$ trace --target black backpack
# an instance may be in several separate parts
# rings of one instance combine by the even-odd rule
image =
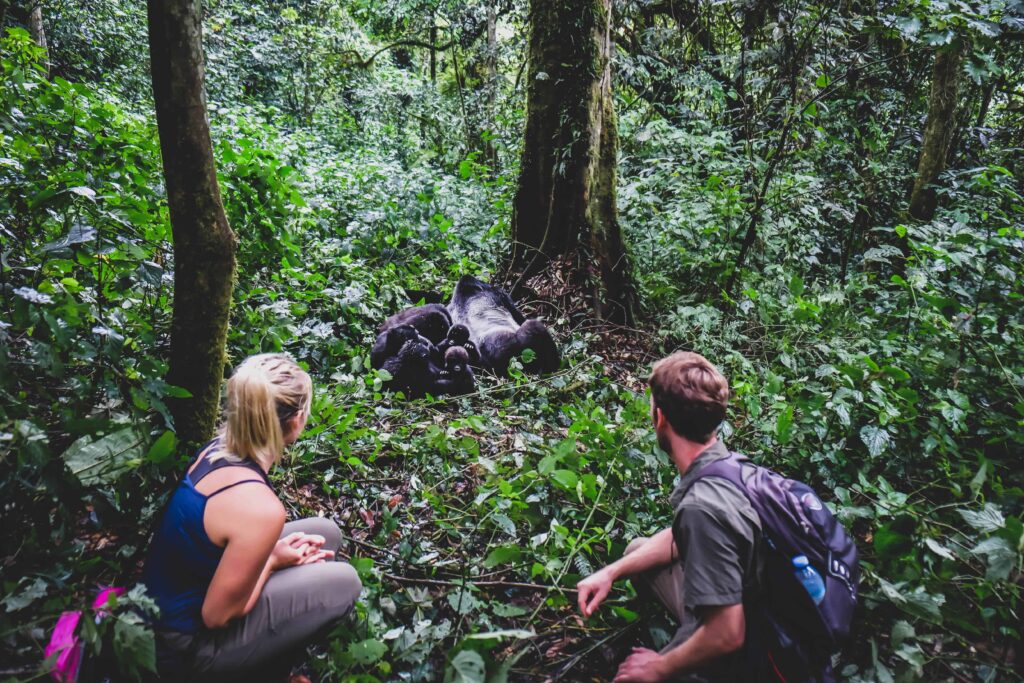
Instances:
[[[700,470],[690,484],[707,477],[719,477],[730,482],[745,495],[760,519],[763,537],[764,572],[759,594],[743,598],[747,626],[744,651],[750,681],[780,683],[829,682],[833,680],[831,657],[841,646],[849,634],[856,606],[860,570],[854,541],[810,487],[752,463],[742,455],[730,453],[729,457],[713,462]],[[826,592],[821,602],[816,605],[797,576],[791,558],[803,554],[824,581]]]

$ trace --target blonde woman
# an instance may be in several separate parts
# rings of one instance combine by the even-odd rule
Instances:
[[[150,547],[142,580],[162,611],[157,627],[162,678],[225,677],[279,672],[285,676],[293,655],[349,612],[362,587],[352,566],[332,560],[341,543],[341,531],[332,521],[314,518],[285,523],[286,512],[266,474],[303,430],[309,415],[312,385],[309,375],[284,354],[262,354],[245,359],[228,382],[226,419],[219,436],[202,449],[172,497]]]

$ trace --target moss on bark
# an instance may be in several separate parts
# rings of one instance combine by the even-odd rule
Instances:
[[[937,198],[934,185],[939,175],[945,168],[945,161],[956,123],[955,113],[958,93],[962,46],[956,44],[946,50],[936,53],[929,102],[929,109],[923,137],[917,175],[910,199],[910,215],[919,220],[932,220],[937,206]]]
[[[211,436],[219,415],[220,390],[225,362],[225,346],[235,270],[236,239],[226,219],[218,187],[206,111],[200,3],[193,0],[150,0],[148,4],[152,80],[174,246],[174,296],[168,381],[189,391],[192,397],[170,401],[179,437],[187,442],[203,441]]]
[[[611,0],[567,0],[563,2],[531,0],[527,120],[519,181],[514,205],[511,269],[533,275],[553,259],[565,257],[575,260],[577,272],[591,299],[590,304],[600,317],[617,322],[631,323],[636,301],[616,210],[616,174],[618,139],[611,88],[612,14]]]

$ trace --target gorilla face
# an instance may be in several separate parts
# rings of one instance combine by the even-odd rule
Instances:
[[[445,353],[445,370],[452,374],[462,374],[469,368],[469,355],[466,349],[461,346],[451,346]]]

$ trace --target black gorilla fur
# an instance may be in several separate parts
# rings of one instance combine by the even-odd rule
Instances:
[[[440,364],[437,348],[411,325],[400,325],[381,332],[371,351],[371,364],[374,368],[386,370],[391,376],[384,386],[389,390],[402,391],[410,398],[418,398],[428,394],[439,396],[447,394],[461,394],[471,392],[475,387],[475,377],[468,363],[468,355],[464,348],[458,347],[449,348]]]
[[[407,309],[389,317],[380,327],[380,333],[371,350],[371,363],[374,368],[386,370],[391,376],[385,388],[403,391],[410,399],[425,395],[464,394],[475,390],[475,377],[471,365],[503,374],[507,371],[510,361],[528,348],[533,350],[534,358],[524,366],[527,371],[538,374],[555,370],[560,366],[560,353],[548,329],[540,320],[525,318],[505,291],[469,275],[459,280],[449,305],[428,304]]]
[[[510,360],[528,348],[534,350],[534,359],[525,364],[525,371],[538,374],[557,370],[561,360],[559,351],[552,336],[541,320],[533,319],[527,320],[506,292],[500,288],[483,282],[473,276],[465,275],[459,281],[447,308],[455,326],[462,325],[467,328],[471,342],[475,344],[479,352],[481,366],[500,374],[507,372]]]
[[[442,354],[446,354],[449,349],[462,347],[467,354],[467,361],[470,365],[479,366],[480,362],[480,355],[476,345],[470,339],[470,334],[468,328],[461,324],[456,324],[451,326],[445,339],[438,345],[438,349]]]
[[[441,304],[427,304],[404,310],[389,317],[380,327],[378,332],[382,333],[401,325],[411,325],[423,336],[436,345],[442,342],[446,337],[452,324],[452,318],[446,307]]]

